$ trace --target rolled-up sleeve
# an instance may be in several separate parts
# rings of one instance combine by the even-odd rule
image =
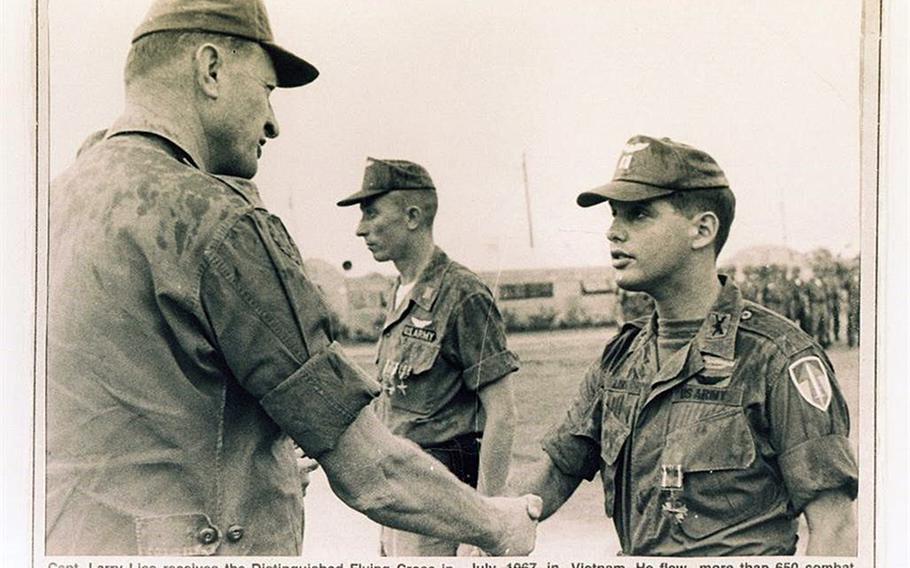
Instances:
[[[378,385],[348,358],[336,343],[331,341],[328,312],[319,291],[305,276],[296,250],[283,228],[274,226],[275,218],[258,218],[252,213],[237,221],[218,244],[207,252],[200,290],[201,301],[216,345],[232,375],[252,395],[257,398],[265,411],[311,456],[316,458],[334,447],[335,442],[378,391]],[[286,241],[276,243],[275,231]]]
[[[602,392],[600,386],[600,367],[595,363],[588,371],[581,385],[579,392],[572,402],[562,422],[550,430],[542,441],[542,447],[556,466],[566,475],[591,480],[600,468],[600,447],[602,416]]]
[[[771,384],[768,412],[771,424],[771,440],[779,455],[778,459],[782,474],[795,510],[800,511],[822,492],[840,488],[852,499],[856,497],[858,480],[857,465],[849,438],[849,417],[846,403],[841,393],[829,361],[823,353],[813,348],[802,352],[790,358]]]
[[[453,324],[456,341],[456,355],[463,370],[462,376],[467,388],[475,391],[519,369],[518,357],[507,348],[504,323],[492,297],[485,293],[476,293],[467,297],[461,304],[454,315]]]

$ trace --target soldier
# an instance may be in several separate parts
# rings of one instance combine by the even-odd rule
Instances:
[[[264,143],[280,133],[268,96],[275,87],[299,87],[317,78],[316,68],[275,44],[262,0],[157,0],[135,34],[125,70],[127,106],[125,113],[54,182],[50,191],[47,406],[46,553],[53,555],[300,555],[302,539],[302,493],[295,466],[294,442],[321,465],[338,497],[378,522],[474,543],[494,553],[525,554],[533,547],[535,499],[484,498],[440,468],[414,445],[390,434],[368,407],[378,388],[334,343],[325,305],[303,271],[299,252],[278,218],[268,214],[253,182]]]
[[[773,272],[768,272],[761,295],[761,303],[766,307],[781,315],[786,316],[788,309],[786,299],[786,292],[783,288],[781,283]]]
[[[825,280],[826,287],[828,294],[828,310],[830,325],[830,331],[833,342],[839,342],[840,338],[841,318],[841,293],[843,289],[837,272],[833,271]]]
[[[847,298],[847,341],[849,347],[855,347],[859,345],[860,317],[860,301],[861,303],[859,270],[858,267],[850,270],[846,284]]]
[[[815,276],[806,284],[806,294],[808,302],[808,308],[809,332],[824,349],[831,345],[829,323],[829,307],[828,296],[825,285],[820,277]]]
[[[338,202],[339,206],[359,205],[363,215],[355,233],[364,240],[377,262],[393,261],[399,274],[379,343],[378,365],[383,388],[374,407],[391,432],[414,441],[467,484],[477,487],[482,494],[493,495],[501,493],[508,473],[515,418],[514,401],[510,374],[518,369],[518,359],[506,346],[505,328],[490,291],[472,271],[453,261],[433,243],[433,224],[438,205],[435,186],[426,169],[411,161],[368,158],[361,190]],[[451,556],[457,554],[458,541],[425,536],[383,526],[380,546],[383,556]]]
[[[733,220],[734,197],[719,166],[707,153],[671,140],[637,136],[627,142],[612,182],[578,196],[578,204],[584,207],[608,201],[614,217],[607,235],[619,287],[649,293],[657,309],[648,321],[627,323],[590,369],[564,421],[543,439],[547,459],[514,485],[517,491],[533,490],[544,497],[544,519],[560,507],[582,481],[602,472],[606,514],[612,517],[625,555],[647,556],[786,555],[796,551],[798,514],[806,514],[809,530],[808,554],[853,555],[856,542],[852,503],[857,491],[857,468],[848,437],[848,413],[828,359],[816,343],[779,314],[743,299],[733,281],[716,273],[715,263]]]

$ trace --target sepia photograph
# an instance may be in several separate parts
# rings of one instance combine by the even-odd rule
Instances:
[[[35,5],[34,327],[29,530],[33,566],[130,566],[200,556],[239,558],[247,568],[407,566],[495,568],[646,566],[877,566],[880,372],[881,251],[883,173],[897,168],[883,149],[883,31],[889,13],[875,1],[591,1],[541,2],[258,0],[43,0]]]

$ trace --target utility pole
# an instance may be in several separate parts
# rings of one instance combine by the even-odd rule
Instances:
[[[531,206],[526,161],[526,154],[522,153],[522,161],[525,199],[526,205],[526,213],[529,235],[529,244],[532,249],[534,248],[533,229],[531,211]]]

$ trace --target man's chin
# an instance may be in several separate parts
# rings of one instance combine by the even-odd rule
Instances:
[[[615,280],[617,287],[628,292],[647,292],[645,283],[631,278],[622,278],[620,277]]]

